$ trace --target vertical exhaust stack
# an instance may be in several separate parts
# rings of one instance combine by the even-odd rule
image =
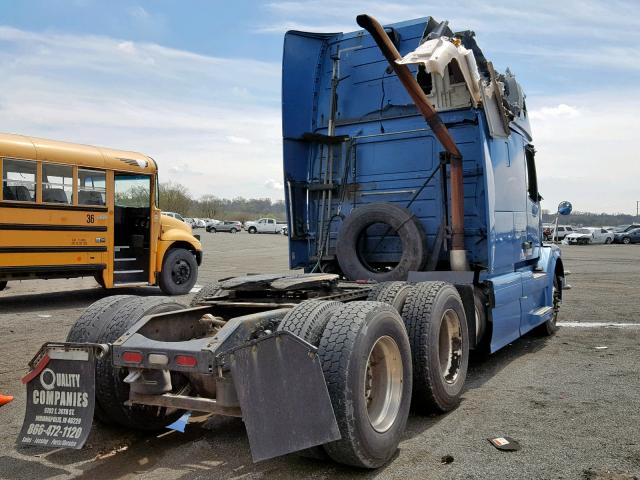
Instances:
[[[453,138],[407,66],[395,62],[402,58],[384,29],[376,19],[367,15],[358,15],[357,20],[358,25],[370,33],[373,38],[432,130],[450,157],[451,197],[452,248],[450,252],[450,259],[451,269],[455,271],[469,270],[464,243],[464,195],[462,157]]]

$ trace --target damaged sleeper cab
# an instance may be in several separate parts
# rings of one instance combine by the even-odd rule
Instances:
[[[558,247],[542,245],[533,145],[522,91],[511,74],[497,75],[476,44],[472,32],[455,32],[428,17],[383,28],[368,15],[356,19],[366,31],[343,34],[286,33],[283,65],[283,120],[285,191],[288,222],[290,267],[304,269],[305,273],[253,275],[228,279],[202,288],[188,308],[169,299],[120,296],[101,299],[87,309],[72,328],[65,343],[45,345],[33,361],[25,382],[29,391],[50,384],[54,374],[83,371],[80,386],[60,386],[60,390],[87,392],[90,405],[66,414],[66,421],[82,429],[65,432],[70,447],[81,448],[94,416],[128,428],[160,431],[189,411],[242,417],[255,462],[298,451],[362,468],[379,468],[395,456],[411,408],[418,414],[451,412],[459,403],[465,386],[470,349],[493,353],[533,329],[546,336],[555,333],[565,275]],[[56,446],[59,423],[39,409],[49,408],[29,400],[20,443]]]

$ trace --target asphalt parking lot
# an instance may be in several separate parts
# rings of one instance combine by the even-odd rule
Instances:
[[[189,425],[185,433],[147,435],[96,424],[84,450],[47,450],[14,446],[23,416],[25,393],[20,381],[29,359],[46,340],[64,340],[68,330],[85,307],[109,293],[98,288],[92,279],[21,282],[12,284],[0,294],[0,392],[16,395],[16,400],[0,409],[0,479],[82,478],[101,479],[149,478],[158,479],[241,478],[316,478],[535,479],[640,479],[640,246],[562,246],[566,269],[572,270],[559,321],[568,323],[552,339],[528,335],[490,357],[473,361],[461,407],[445,416],[429,417],[411,416],[396,459],[377,471],[360,471],[292,455],[256,464],[252,463],[242,420],[217,417]],[[198,284],[250,272],[277,272],[287,270],[287,238],[279,235],[202,234],[206,257]],[[523,448],[517,452],[500,452],[490,445],[486,438],[505,434],[518,440]],[[156,288],[139,288],[117,293],[160,295]],[[601,322],[633,325],[604,327]],[[449,464],[441,460],[446,455],[453,457]]]

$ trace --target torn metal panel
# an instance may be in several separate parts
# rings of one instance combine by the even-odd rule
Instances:
[[[482,100],[479,86],[480,76],[473,51],[465,48],[458,39],[443,36],[435,39],[428,40],[420,45],[416,49],[396,62],[400,64],[420,64],[424,65],[428,73],[438,75],[440,79],[444,78],[446,73],[449,73],[449,79],[455,75],[449,70],[451,62],[455,60],[475,106]]]

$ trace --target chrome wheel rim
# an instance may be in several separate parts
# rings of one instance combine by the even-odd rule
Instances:
[[[373,429],[380,433],[384,433],[391,428],[397,418],[402,398],[403,374],[403,366],[400,351],[394,339],[388,336],[383,336],[378,339],[369,352],[364,377],[364,392],[368,418]]]
[[[462,330],[460,320],[457,314],[454,310],[450,309],[444,312],[440,327],[438,347],[438,355],[441,375],[446,383],[450,384],[454,384],[458,378],[461,369],[462,351]]]

